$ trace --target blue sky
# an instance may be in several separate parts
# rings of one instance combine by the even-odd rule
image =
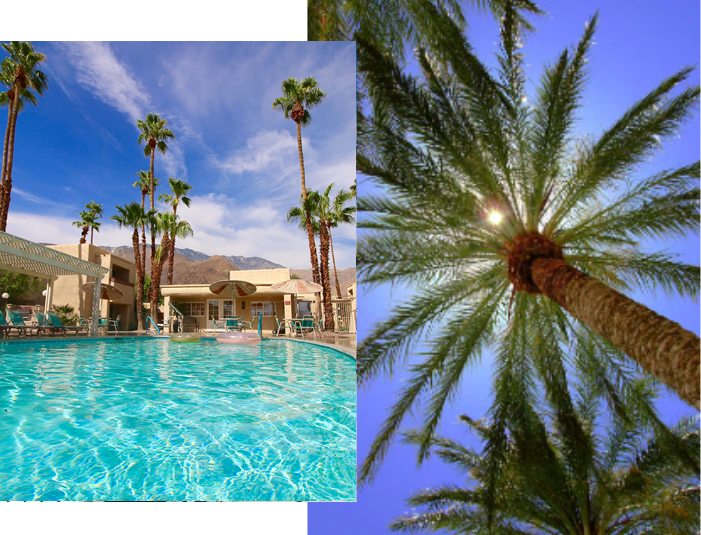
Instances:
[[[585,22],[599,9],[599,25],[589,65],[590,73],[579,114],[578,133],[595,135],[611,124],[636,100],[643,96],[665,78],[686,66],[696,67],[689,85],[699,81],[699,3],[691,1],[668,3],[662,10],[659,3],[651,0],[557,2],[543,0],[537,3],[547,12],[546,16],[533,18],[536,29],[525,41],[526,71],[531,89],[538,83],[543,65],[553,63],[563,48],[576,44],[585,28]],[[465,480],[450,467],[433,458],[418,469],[414,447],[394,443],[373,484],[360,489],[356,504],[309,504],[309,535],[323,535],[333,529],[334,535],[377,534],[391,533],[388,526],[392,519],[411,511],[405,500],[419,489],[446,484],[460,484]],[[443,417],[440,433],[472,445],[478,445],[456,420],[459,414],[482,417],[491,403],[491,371],[486,355],[481,366],[468,372],[460,392]],[[392,379],[380,378],[358,392],[358,459],[362,460],[406,377],[401,372]],[[641,167],[638,177],[644,177],[661,169],[677,167],[699,159],[699,111],[684,127],[680,137],[669,140],[653,160]],[[361,285],[358,290],[359,338],[369,333],[373,324],[386,318],[394,305],[411,296],[411,289],[385,286],[369,290]],[[633,292],[631,297],[699,334],[699,304],[659,293]],[[466,12],[469,23],[468,37],[482,60],[494,66],[496,28],[489,16],[477,14],[469,7]],[[663,242],[650,241],[643,244],[647,250],[674,252],[689,263],[699,263],[699,235],[695,234],[683,239]],[[658,406],[668,424],[693,411],[671,393],[661,399]],[[359,196],[371,190],[370,184],[359,182]],[[411,420],[405,423],[405,430],[416,424]]]
[[[136,141],[140,135],[135,122],[152,112],[167,120],[176,137],[166,155],[155,154],[155,174],[161,181],[157,194],[168,192],[168,177],[185,180],[193,187],[191,208],[180,206],[177,213],[191,224],[195,236],[177,241],[177,245],[209,254],[259,256],[292,268],[310,268],[306,234],[286,222],[286,210],[297,204],[301,190],[295,123],[272,109],[272,101],[282,94],[280,86],[284,78],[313,76],[328,96],[312,113],[313,121],[302,131],[307,187],[322,191],[332,182],[338,189],[352,186],[355,176],[355,45],[351,43],[191,42],[129,42],[33,41],[35,49],[47,57],[41,68],[49,78],[49,89],[38,100],[38,107],[29,106],[18,117],[13,170],[13,186],[7,231],[38,242],[77,243],[81,230],[71,225],[87,202],[94,200],[105,208],[101,229],[93,241],[97,245],[131,245],[131,233],[110,221],[116,206],[142,199],[139,191],[131,185],[137,180],[136,171],[149,169],[149,161]],[[355,225],[346,225],[333,231],[338,269],[355,266]]]

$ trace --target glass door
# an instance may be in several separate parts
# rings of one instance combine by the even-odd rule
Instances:
[[[218,320],[222,318],[222,314],[220,313],[220,309],[221,301],[219,300],[207,299],[207,319],[206,323],[207,325],[207,329],[214,329],[214,320]]]

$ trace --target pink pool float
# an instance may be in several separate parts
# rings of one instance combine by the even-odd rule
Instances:
[[[261,341],[261,337],[257,333],[249,332],[230,332],[228,333],[223,333],[216,336],[217,342],[225,344],[236,345],[258,345]]]

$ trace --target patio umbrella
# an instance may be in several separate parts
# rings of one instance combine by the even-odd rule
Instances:
[[[291,279],[289,280],[271,285],[271,289],[274,290],[289,294],[308,293],[317,293],[322,291],[322,286],[313,282],[301,279]]]
[[[123,297],[123,292],[119,289],[111,285],[105,284],[101,284],[101,299],[114,300],[119,299]],[[94,282],[90,283],[87,283],[82,286],[82,289],[86,292],[90,293],[94,292],[95,283]]]
[[[232,300],[236,297],[243,297],[255,293],[256,289],[256,286],[248,282],[239,280],[223,280],[212,283],[209,287],[209,289],[213,294],[222,295],[227,291],[231,292]]]

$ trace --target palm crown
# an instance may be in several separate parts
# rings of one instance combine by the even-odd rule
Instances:
[[[283,81],[281,85],[283,96],[276,99],[273,103],[273,109],[283,111],[285,119],[290,118],[303,126],[308,125],[312,119],[309,109],[316,107],[326,97],[326,93],[318,87],[317,81],[312,77],[308,77],[301,81],[301,82],[294,78],[289,78]]]
[[[594,15],[575,50],[565,50],[543,75],[532,107],[524,92],[521,24],[514,9],[503,11],[498,77],[491,76],[447,15],[435,14],[446,35],[445,63],[440,66],[422,50],[417,54],[423,77],[407,76],[388,56],[359,38],[358,69],[365,74],[376,109],[373,117],[360,126],[358,169],[379,183],[386,194],[361,196],[358,208],[364,215],[358,226],[365,230],[358,244],[358,264],[362,282],[372,285],[391,281],[427,286],[371,332],[359,347],[358,373],[361,384],[383,370],[392,373],[402,357],[430,333],[422,361],[411,367],[411,374],[360,471],[361,481],[370,477],[406,414],[426,396],[420,455],[425,455],[447,400],[455,393],[466,367],[477,362],[486,347],[495,349],[492,451],[503,455],[508,416],[519,403],[532,403],[535,385],[562,393],[569,364],[565,344],[578,336],[573,316],[590,324],[612,323],[616,336],[596,330],[617,343],[618,332],[627,331],[626,337],[645,341],[645,351],[666,361],[653,350],[657,324],[675,333],[670,340],[683,339],[669,354],[686,358],[675,364],[691,389],[684,397],[690,403],[698,403],[698,338],[649,311],[643,320],[628,321],[625,316],[634,306],[604,284],[624,290],[632,286],[660,287],[695,298],[698,294],[699,267],[681,263],[670,255],[643,253],[636,248],[641,237],[678,235],[698,229],[698,162],[625,185],[638,164],[650,156],[664,138],[672,135],[690,114],[700,92],[696,86],[671,96],[672,89],[688,77],[689,68],[670,77],[639,101],[593,143],[573,139],[572,132],[597,19]],[[631,361],[604,359],[598,362],[613,398],[623,389],[626,400],[636,396],[626,377]],[[625,315],[614,322],[605,315],[617,312]]]
[[[598,400],[599,386],[594,376],[583,380],[567,411],[557,406],[548,407],[553,413],[550,421],[543,421],[534,413],[524,413],[507,440],[501,481],[498,492],[491,498],[489,491],[490,460],[482,453],[445,438],[438,437],[432,441],[432,448],[439,457],[467,475],[468,487],[445,486],[420,492],[410,498],[410,504],[421,509],[421,513],[397,519],[392,526],[395,530],[422,531],[443,529],[455,533],[491,534],[570,533],[594,533],[615,535],[649,533],[692,533],[698,529],[699,517],[699,433],[697,419],[685,419],[670,433],[651,435],[633,412],[624,418],[604,410]],[[489,422],[464,416],[460,419],[487,443],[493,431]],[[655,392],[646,381],[639,381],[637,385],[646,397]],[[410,432],[407,437],[410,442],[418,437]]]

